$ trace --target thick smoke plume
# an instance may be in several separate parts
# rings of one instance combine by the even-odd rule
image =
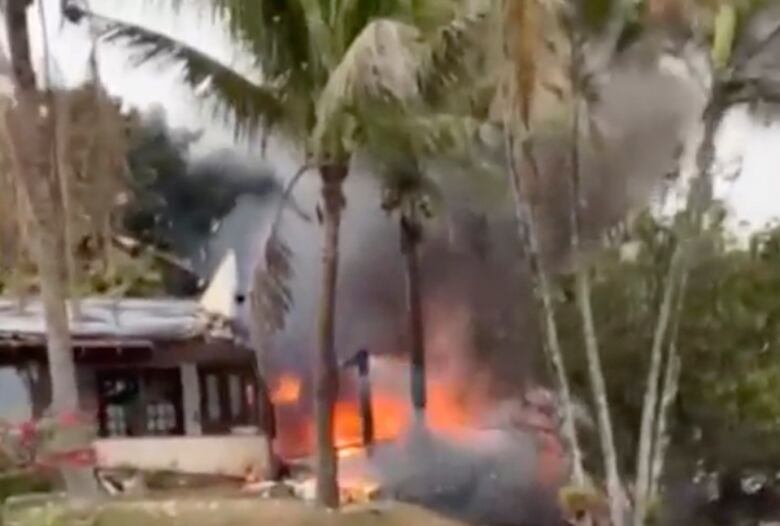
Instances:
[[[480,418],[467,438],[441,437],[415,427],[398,443],[380,448],[371,467],[393,496],[430,506],[482,524],[554,524],[554,479],[546,486],[540,483],[542,459],[538,430],[526,430],[516,423],[485,424],[507,404],[520,404],[531,387],[544,381],[538,323],[516,233],[510,188],[505,180],[498,182],[438,173],[432,175],[441,183],[443,205],[435,219],[427,223],[422,258],[427,350],[434,373],[445,375],[467,399],[476,400]],[[587,199],[582,208],[587,240],[595,247],[603,233],[637,209],[647,205],[675,165],[680,146],[699,114],[700,102],[689,82],[630,61],[617,67],[594,106],[595,128],[603,139],[589,141],[583,148],[582,172]],[[404,284],[397,223],[380,211],[380,181],[365,167],[356,162],[346,185],[347,205],[343,223],[337,312],[336,345],[341,360],[366,347],[372,354],[404,356],[408,347],[404,313]],[[273,372],[293,371],[307,379],[313,361],[316,308],[319,289],[321,232],[316,223],[306,223],[287,212],[280,232],[294,253],[293,307],[284,330],[275,337],[271,359]],[[566,272],[572,260],[569,244],[568,140],[565,133],[551,134],[538,144],[543,180],[532,180],[546,263],[556,272]],[[262,212],[239,195],[208,247],[219,255],[229,248],[238,249],[243,292],[252,287],[249,278],[267,232],[268,209]],[[297,200],[304,209],[314,211],[320,187],[314,172],[297,189]],[[288,160],[273,166],[281,180],[291,176],[298,168]]]
[[[544,489],[540,484],[539,448],[532,435],[522,431],[502,429],[473,431],[461,437],[447,437],[435,434],[421,427],[415,427],[398,443],[376,451],[375,461],[385,493],[389,496],[401,500],[420,504],[474,523],[501,526],[533,524],[541,526],[559,524],[559,518],[555,505],[553,485]]]

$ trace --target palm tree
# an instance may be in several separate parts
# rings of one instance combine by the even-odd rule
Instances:
[[[522,237],[528,253],[545,322],[548,352],[555,371],[564,414],[563,428],[572,456],[574,484],[581,485],[586,482],[574,419],[570,389],[559,340],[550,282],[540,254],[536,220],[533,209],[534,184],[544,175],[536,157],[536,141],[538,136],[553,130],[569,127],[571,131],[569,174],[571,197],[569,213],[570,221],[571,247],[575,261],[576,294],[583,332],[583,342],[596,414],[612,524],[618,526],[624,523],[625,508],[609,405],[591,303],[589,268],[577,260],[581,247],[580,139],[590,120],[584,122],[585,92],[598,86],[585,85],[587,80],[593,83],[615,54],[627,19],[626,7],[619,2],[592,4],[570,4],[533,0],[522,0],[505,4],[505,39],[509,66],[506,76],[509,109],[504,124],[507,140],[508,164],[515,193],[516,207]],[[516,157],[521,159],[529,176],[521,174]]]
[[[122,41],[140,50],[140,61],[164,57],[184,64],[184,79],[194,87],[210,92],[219,108],[234,121],[237,131],[253,138],[263,127],[264,133],[277,131],[305,150],[306,163],[318,171],[322,185],[322,203],[320,214],[324,230],[323,257],[315,371],[314,375],[317,449],[317,494],[319,503],[332,507],[338,506],[337,465],[333,439],[333,410],[338,387],[336,351],[334,345],[335,310],[339,261],[339,239],[341,216],[345,203],[343,185],[348,175],[351,157],[371,121],[368,115],[373,100],[401,102],[435,82],[440,67],[449,63],[439,48],[452,42],[436,30],[454,19],[462,4],[456,0],[441,0],[421,2],[377,2],[369,0],[288,1],[212,0],[214,18],[227,24],[236,44],[250,54],[258,70],[256,75],[246,75],[210,57],[207,53],[157,32],[100,16],[69,3],[64,13],[74,22],[86,15],[102,25],[107,38]]]
[[[592,392],[598,421],[599,435],[606,478],[606,487],[609,500],[610,515],[613,526],[622,526],[625,521],[626,505],[618,465],[611,413],[592,306],[591,268],[582,261],[577,261],[575,271],[576,297],[582,325],[584,343]],[[586,66],[583,48],[587,38],[584,28],[585,14],[576,11],[568,14],[568,20],[565,24],[569,47],[569,80],[571,88],[571,125],[569,171],[570,202],[569,207],[571,250],[575,259],[579,259],[582,248],[582,207],[580,142],[583,134],[583,116],[586,99],[584,95],[588,88],[584,70]]]
[[[503,81],[507,86],[509,111],[504,112],[503,127],[507,160],[507,170],[514,193],[515,208],[520,236],[529,265],[541,311],[546,342],[544,346],[554,370],[563,416],[562,429],[572,460],[572,479],[578,487],[586,484],[582,455],[576,430],[571,390],[558,334],[551,278],[542,259],[537,222],[534,212],[529,180],[538,180],[541,176],[534,152],[533,139],[529,132],[536,123],[540,99],[549,98],[540,77],[554,75],[559,67],[556,60],[550,60],[541,68],[539,49],[544,49],[542,40],[548,38],[544,30],[551,18],[550,7],[540,0],[509,2],[504,6],[504,40],[509,66]],[[530,172],[530,177],[523,175],[522,168]]]
[[[420,421],[424,421],[426,402],[426,388],[425,341],[422,305],[422,286],[419,265],[419,248],[423,238],[423,220],[431,214],[428,195],[430,187],[417,160],[409,160],[403,163],[396,163],[385,172],[385,191],[382,204],[383,209],[389,213],[398,212],[398,217],[401,253],[403,257],[406,282],[407,317],[411,360],[411,399],[415,417]]]
[[[57,415],[69,414],[76,415],[80,409],[75,366],[69,331],[69,319],[66,301],[68,294],[68,250],[64,228],[66,212],[54,142],[56,135],[54,119],[55,106],[50,92],[39,92],[36,83],[36,76],[32,66],[27,18],[28,0],[9,0],[5,7],[6,29],[9,41],[13,74],[15,104],[6,114],[6,123],[13,160],[13,171],[29,202],[33,220],[32,234],[35,260],[37,264],[47,335],[47,355],[52,384],[52,411]],[[88,496],[96,492],[96,483],[90,470],[64,468],[63,472],[68,492]]]
[[[766,72],[754,69],[753,64],[772,52],[769,48],[780,40],[780,22],[771,29],[753,35],[751,23],[764,14],[770,14],[772,7],[759,0],[727,1],[717,3],[647,0],[657,15],[677,18],[705,14],[699,19],[712,21],[712,25],[687,24],[694,29],[691,41],[707,43],[694,49],[705,58],[707,67],[702,80],[697,74],[705,92],[706,102],[702,117],[702,136],[696,147],[696,167],[677,244],[664,280],[664,289],[650,353],[650,365],[642,412],[637,462],[634,502],[634,522],[640,525],[646,518],[650,498],[657,494],[668,439],[666,435],[668,411],[678,389],[680,363],[675,340],[676,316],[684,299],[686,283],[696,240],[701,231],[712,201],[713,171],[715,156],[715,136],[726,111],[738,104],[752,104],[762,101],[776,102],[780,93],[778,86],[763,78]],[[662,389],[660,385],[662,366],[666,362]],[[668,356],[663,356],[666,347]]]

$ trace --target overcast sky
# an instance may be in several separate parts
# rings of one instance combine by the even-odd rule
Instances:
[[[754,227],[761,226],[780,215],[780,178],[777,172],[780,165],[780,127],[756,123],[742,112],[734,112],[723,128],[718,155],[732,164],[741,159],[743,170],[741,176],[734,181],[720,185],[719,192],[736,212],[733,221]],[[136,68],[131,65],[128,51],[116,46],[100,44],[99,60],[102,78],[109,90],[129,104],[143,108],[156,104],[164,106],[172,125],[204,130],[204,137],[198,147],[198,152],[221,147],[236,147],[230,129],[211,117],[208,107],[178,80],[179,70],[168,65],[149,64]],[[207,9],[194,7],[206,3],[195,0],[184,0],[185,7],[178,14],[166,9],[169,0],[91,0],[92,8],[96,11],[149,27],[195,45],[211,55],[230,62],[240,69],[246,66],[246,60],[231,47],[228,35],[219,25],[212,23]],[[45,2],[50,48],[62,78],[69,84],[77,84],[84,76],[90,39],[87,28],[61,25],[57,7],[60,0],[41,0]],[[283,176],[294,169],[291,154],[275,152],[271,157],[273,162],[278,165]],[[40,26],[37,16],[32,25],[35,43],[40,43]],[[243,149],[256,153],[252,145],[241,145]],[[35,49],[36,57],[42,57],[41,48],[39,44]]]

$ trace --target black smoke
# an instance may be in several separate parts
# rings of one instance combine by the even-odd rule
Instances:
[[[156,109],[138,117],[137,124],[131,135],[131,145],[128,158],[132,199],[123,216],[124,227],[134,238],[188,260],[195,270],[207,278],[215,264],[210,253],[210,242],[225,221],[245,202],[253,209],[266,209],[281,192],[280,184],[267,164],[252,162],[230,150],[218,150],[197,159],[190,154],[190,148],[199,138],[199,134],[168,127],[163,110]],[[171,273],[166,281],[170,292],[176,294],[192,294],[200,289],[204,280],[178,273]]]

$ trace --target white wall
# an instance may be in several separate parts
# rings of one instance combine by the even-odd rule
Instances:
[[[198,474],[215,474],[239,477],[244,477],[248,472],[265,473],[268,463],[266,437],[262,435],[240,436],[227,435],[222,436],[117,438],[96,440],[94,444],[98,466],[104,468],[130,468],[155,471],[174,470],[185,473]]]

